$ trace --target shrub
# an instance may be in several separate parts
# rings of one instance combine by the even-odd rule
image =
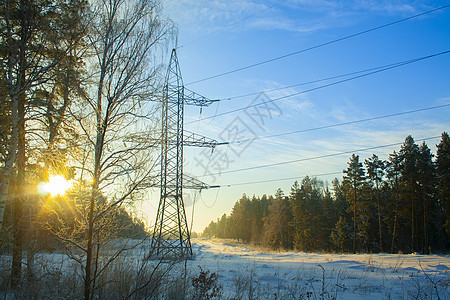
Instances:
[[[218,276],[215,272],[211,274],[209,270],[204,271],[199,265],[200,273],[197,277],[192,278],[192,285],[194,288],[194,299],[211,299],[215,297],[220,297],[222,292],[222,286],[218,284]]]

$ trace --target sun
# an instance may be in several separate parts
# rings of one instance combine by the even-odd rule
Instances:
[[[52,196],[62,195],[72,186],[71,182],[66,180],[63,176],[59,175],[55,175],[57,176],[52,176],[50,177],[48,182],[42,182],[39,186],[39,192],[43,194],[48,194],[48,193]]]

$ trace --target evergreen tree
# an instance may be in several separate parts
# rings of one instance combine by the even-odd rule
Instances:
[[[268,213],[269,202],[266,195],[263,195],[261,199],[253,196],[250,204],[251,222],[251,241],[255,243],[259,244],[263,241],[264,231],[264,218]]]
[[[289,197],[294,219],[294,245],[297,250],[309,251],[323,249],[323,245],[325,242],[323,236],[327,236],[327,234],[323,232],[327,229],[324,225],[325,219],[324,213],[322,205],[323,195],[321,189],[323,183],[318,181],[317,179],[306,176],[302,181],[301,186],[300,187],[296,181],[291,189],[291,193]]]
[[[401,168],[399,155],[394,151],[389,157],[386,167],[386,172],[388,183],[390,190],[390,195],[389,200],[387,204],[386,211],[389,212],[384,219],[388,224],[388,228],[390,232],[391,236],[390,249],[391,253],[395,253],[394,252],[395,245],[399,230],[399,212],[401,203],[400,192],[400,182]]]
[[[273,249],[291,249],[293,244],[293,240],[292,236],[293,230],[292,231],[293,219],[292,212],[288,198],[284,196],[282,190],[278,189],[273,200],[271,205],[269,207],[269,213],[266,217],[264,226],[266,235],[266,242],[269,247]]]
[[[336,177],[332,182],[332,188],[334,199],[335,212],[336,214],[335,225],[331,233],[332,240],[338,251],[351,251],[351,246],[352,225],[349,220],[351,220],[351,215],[349,215],[349,204],[345,196],[345,189]]]
[[[350,205],[349,209],[353,212],[353,245],[352,249],[353,253],[356,253],[357,227],[359,228],[359,236],[365,238],[368,227],[367,221],[368,222],[366,213],[367,209],[364,202],[363,196],[363,192],[365,177],[365,172],[362,165],[359,161],[359,155],[352,154],[348,163],[348,168],[343,171],[345,174],[343,183],[346,187],[346,198]]]
[[[448,236],[450,236],[450,138],[448,132],[442,133],[440,144],[437,145],[436,166],[437,164],[437,185],[439,197],[439,204],[442,208],[445,213],[445,230]],[[446,244],[448,248],[448,240]]]
[[[301,190],[300,186],[296,180],[291,187],[291,191],[289,196],[289,200],[292,208],[292,212],[294,220],[293,224],[294,232],[294,246],[296,250],[303,250],[304,248],[302,240],[305,240],[304,235],[305,235],[302,228],[303,226],[305,207],[303,199],[300,194]]]
[[[418,222],[420,230],[421,252],[424,253],[429,253],[430,249],[430,241],[429,237],[430,225],[430,214],[435,216],[437,221],[442,220],[439,216],[435,214],[436,200],[435,184],[436,170],[435,165],[432,159],[433,155],[424,141],[419,148],[419,158],[418,165],[419,171],[418,190],[419,196],[418,194],[420,208],[419,213]],[[442,229],[442,223],[438,226]]]
[[[229,238],[230,236],[228,233],[228,221],[229,219],[226,214],[223,214],[221,218],[217,220],[217,224],[215,232],[215,236],[219,238]]]
[[[373,154],[371,158],[365,160],[365,164],[366,166],[368,178],[371,186],[373,198],[376,204],[378,221],[378,247],[381,252],[383,251],[382,225],[381,196],[381,187],[383,179],[386,166],[384,161],[380,160],[377,155]]]
[[[336,224],[334,229],[331,234],[332,239],[334,244],[337,248],[338,251],[343,252],[350,248],[349,244],[350,244],[351,227],[346,219],[342,216],[340,216],[339,219]]]
[[[244,194],[238,202],[236,202],[234,206],[230,215],[232,227],[232,237],[236,238],[239,241],[248,242],[251,240],[252,226],[250,215],[250,199]]]
[[[323,192],[322,199],[322,227],[320,239],[321,243],[321,250],[331,251],[333,244],[332,238],[332,234],[335,224],[339,221],[339,216],[337,212],[337,208],[336,203],[333,198],[331,193],[327,186]]]
[[[217,224],[218,224],[220,219],[217,219],[217,223],[213,221],[210,222],[208,226],[204,229],[202,233],[202,237],[213,238],[218,236],[216,236],[217,228]]]
[[[402,196],[405,201],[401,211],[404,217],[407,219],[410,226],[410,251],[416,251],[417,247],[417,234],[418,212],[421,208],[418,202],[418,180],[420,175],[419,170],[419,162],[420,156],[419,147],[416,145],[412,136],[408,136],[405,140],[399,152],[401,171]]]

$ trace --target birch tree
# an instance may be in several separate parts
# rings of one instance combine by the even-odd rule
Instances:
[[[111,213],[115,207],[128,203],[139,197],[143,187],[153,180],[155,166],[157,159],[151,151],[155,145],[155,140],[144,138],[152,135],[150,126],[154,121],[154,100],[158,101],[158,93],[161,65],[157,59],[158,54],[162,53],[173,32],[171,23],[160,18],[159,4],[155,1],[98,0],[92,3],[90,7],[91,28],[89,35],[90,58],[87,63],[88,85],[85,95],[70,110],[71,115],[76,121],[80,131],[81,155],[72,158],[76,161],[77,179],[79,183],[83,214],[78,214],[78,239],[61,231],[55,233],[65,242],[75,248],[81,254],[72,256],[81,266],[83,273],[85,299],[93,298],[98,287],[98,278],[107,271],[108,266],[125,248],[119,250],[107,259],[102,258],[101,252],[108,242],[103,235],[112,217]]]

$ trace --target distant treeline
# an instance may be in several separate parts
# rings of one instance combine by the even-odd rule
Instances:
[[[247,243],[253,243],[276,249],[294,249],[298,251],[380,252],[414,252],[429,253],[433,251],[444,251],[449,250],[450,225],[450,141],[448,133],[444,132],[435,157],[425,143],[417,145],[412,137],[408,136],[398,152],[394,151],[387,161],[381,160],[375,155],[360,163],[359,156],[354,154],[350,157],[347,168],[343,170],[343,180],[334,179],[330,187],[318,178],[305,177],[300,183],[294,182],[287,197],[280,188],[274,196],[249,197],[244,194],[235,204],[230,215],[225,214],[215,222],[211,222],[202,233],[203,237],[211,237],[233,239]]]
[[[81,188],[77,188],[67,195],[47,197],[44,205],[31,197],[27,207],[28,209],[22,220],[22,225],[29,229],[25,233],[25,244],[28,252],[51,251],[62,249],[61,237],[54,232],[65,232],[76,241],[85,239],[84,233],[80,228],[80,221],[87,216],[86,210],[87,196],[86,191]],[[140,219],[132,214],[123,206],[114,206],[108,212],[108,218],[101,224],[103,231],[102,240],[112,239],[128,238],[135,239],[142,239],[148,236],[144,222]],[[11,205],[6,207],[3,227],[0,233],[0,253],[4,251],[9,252],[13,246],[13,230],[14,225],[13,220],[14,211]],[[109,204],[105,196],[99,196],[97,205],[105,207]],[[31,212],[31,210],[40,210],[37,212]],[[38,216],[33,218],[34,214]]]

